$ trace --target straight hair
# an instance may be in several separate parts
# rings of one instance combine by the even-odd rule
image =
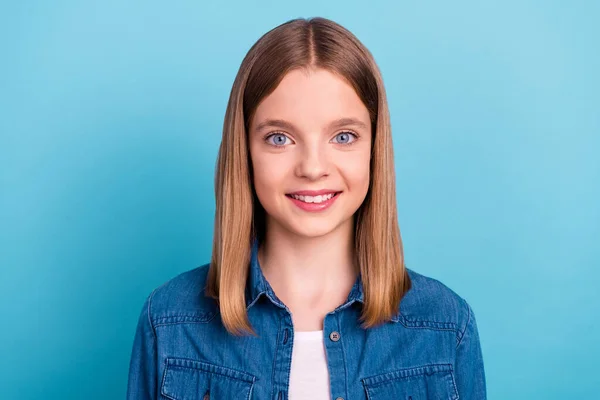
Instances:
[[[368,110],[371,122],[372,139],[369,188],[364,201],[354,215],[355,261],[359,266],[363,287],[364,301],[360,321],[364,329],[379,325],[397,314],[402,297],[412,287],[404,261],[403,248],[397,216],[394,163],[390,119],[383,79],[371,53],[351,32],[337,23],[325,18],[293,19],[274,28],[263,35],[249,50],[242,62],[232,87],[225,115],[222,136],[216,165],[215,182],[216,207],[212,253],[206,285],[205,294],[217,301],[223,324],[231,334],[241,335],[245,332],[256,335],[249,321],[246,308],[245,289],[248,276],[252,242],[257,239],[261,244],[265,236],[265,211],[258,200],[252,182],[253,173],[249,152],[248,133],[254,113],[261,101],[275,89],[287,73],[295,69],[321,68],[342,77],[355,91]]]

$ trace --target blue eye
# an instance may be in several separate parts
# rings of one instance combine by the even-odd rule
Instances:
[[[283,134],[277,133],[275,133],[270,135],[264,140],[266,140],[268,144],[270,144],[274,146],[283,146],[287,143],[285,143],[286,139],[290,139],[288,137]],[[270,141],[271,138],[274,138],[274,141]]]
[[[341,138],[341,141],[337,141],[338,144],[349,144],[353,143],[357,136],[351,132],[341,132],[334,137],[336,138]],[[354,138],[351,142],[351,136],[354,136]]]

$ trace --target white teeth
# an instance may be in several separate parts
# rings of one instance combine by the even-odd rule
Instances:
[[[296,199],[307,203],[320,203],[328,200],[330,199],[335,195],[332,193],[326,195],[310,196],[294,195],[293,193],[291,196]]]

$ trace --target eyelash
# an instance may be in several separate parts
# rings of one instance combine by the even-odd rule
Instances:
[[[264,141],[269,145],[276,148],[282,148],[286,146],[287,145],[275,145],[271,143],[268,142],[268,139],[273,136],[280,135],[290,138],[282,132],[273,132],[268,134],[264,137]],[[350,146],[354,144],[360,137],[359,135],[351,131],[342,131],[333,136],[336,137],[343,133],[349,134],[354,136],[355,138],[352,142],[346,143],[335,143],[344,146]]]

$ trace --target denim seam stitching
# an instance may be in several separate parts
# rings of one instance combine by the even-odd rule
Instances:
[[[400,313],[400,314],[395,317],[396,319],[404,321],[408,323],[424,323],[429,324],[450,325],[455,327],[458,325],[454,322],[450,321],[439,321],[427,319],[414,318],[408,317]]]
[[[270,398],[273,398],[274,393],[274,389],[276,365],[277,356],[279,351],[280,344],[280,340],[281,322],[282,318],[280,314],[279,321],[279,325],[277,337],[277,344],[274,352],[273,361],[273,367],[271,377],[272,384],[271,385],[271,394]]]
[[[348,375],[347,360],[345,352],[345,347],[343,344],[344,339],[345,335],[342,338],[340,345],[342,349],[342,354],[344,358],[344,362],[345,382],[345,392],[347,395],[348,391]],[[338,313],[335,313],[338,324],[338,330],[341,332],[340,326],[339,315]]]
[[[422,376],[427,374],[426,369],[438,369],[435,367],[449,367],[449,368],[437,370],[433,373],[442,372],[449,372],[453,374],[452,364],[427,364],[427,365],[390,371],[374,375],[367,376],[360,379],[363,384],[367,389],[374,388],[399,380],[410,379]],[[407,375],[405,376],[393,376],[403,371],[406,371]],[[375,380],[388,375],[392,376],[383,380],[372,382]],[[423,370],[422,372],[418,370]]]
[[[164,368],[161,386],[161,394],[166,397],[172,400],[176,400],[165,392],[164,390],[165,388],[166,380],[168,368],[168,358],[165,358],[164,364]]]
[[[152,311],[151,310],[151,305],[153,296],[157,289],[154,289],[148,298],[147,313],[148,319],[153,335],[155,341],[157,341],[157,337],[155,329],[155,325],[153,323],[151,315]]]
[[[458,400],[460,397],[458,393],[458,390],[455,379],[455,375],[454,371],[451,372],[451,376],[452,384],[454,389],[454,393],[456,397],[453,396],[452,400]]]
[[[178,368],[187,370],[200,371],[210,374],[214,374],[236,381],[254,384],[257,376],[245,372],[222,366],[210,363],[202,362],[194,360],[169,357],[167,359],[167,368],[172,369],[176,369]],[[203,368],[203,364],[209,368],[213,368],[212,370]],[[186,365],[182,365],[177,361],[183,361]],[[242,377],[233,376],[233,375],[239,374]],[[169,364],[168,360],[172,360],[172,363]],[[247,379],[241,378],[245,376]]]
[[[288,387],[285,391],[285,398],[289,399],[289,382],[291,374],[291,370],[292,358],[290,355],[289,359],[289,363],[286,363],[286,373],[288,385]],[[290,347],[293,349],[293,347],[295,339],[295,335],[292,335]],[[285,318],[291,318],[291,314],[289,311]],[[289,354],[289,350],[285,352]],[[293,319],[292,321],[292,327],[293,325]]]
[[[407,328],[422,329],[429,329],[447,331],[452,331],[457,332],[458,328],[457,324],[450,322],[445,322],[429,321],[423,320],[413,321],[407,320],[403,318],[400,318],[399,321],[401,324]],[[422,326],[413,325],[412,322],[422,323]]]
[[[457,343],[456,347],[458,350],[458,348],[461,343],[470,322],[471,318],[471,309],[467,302],[463,298],[463,301],[465,304],[467,308],[468,315],[467,316],[467,321],[464,328],[460,333],[460,337],[457,337]]]
[[[207,313],[203,315],[178,315],[162,317],[158,317],[153,320],[155,326],[167,325],[171,325],[181,323],[207,323],[211,321],[215,318],[216,313]]]
[[[201,313],[194,313],[186,314],[178,313],[176,314],[157,317],[153,320],[157,321],[163,319],[178,318],[182,317],[187,318],[185,317],[194,318],[204,318],[207,316],[211,316],[211,318],[213,313],[214,315],[214,312],[208,311],[209,312]]]
[[[179,325],[190,324],[205,324],[209,322],[203,321],[177,321],[175,322],[171,322],[161,323],[155,324],[156,329],[157,328],[165,326]]]
[[[265,293],[264,291],[261,291],[252,299],[251,300],[247,306],[246,305],[246,310],[249,310],[250,306],[251,307],[257,302],[261,295]]]

